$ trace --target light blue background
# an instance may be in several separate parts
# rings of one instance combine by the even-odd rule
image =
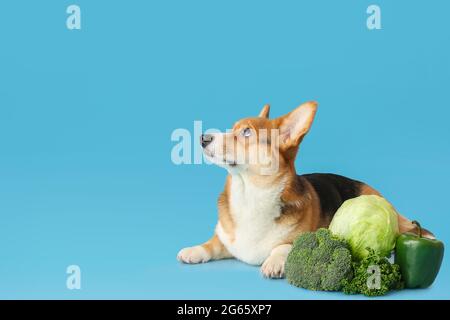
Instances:
[[[381,191],[404,215],[419,220],[448,245],[450,238],[449,230],[450,134],[450,41],[448,19],[450,5],[449,1],[218,1],[203,0],[179,1],[8,1],[0,4],[0,298],[229,298],[348,299],[364,297],[308,291],[289,286],[284,280],[264,280],[258,269],[233,260],[194,266],[180,265],[175,258],[179,248],[200,243],[211,235],[216,221],[216,199],[223,187],[225,170],[206,165],[174,165],[170,160],[172,130],[179,128],[193,129],[193,120],[203,120],[203,128],[229,129],[235,120],[257,114],[264,103],[271,103],[273,116],[282,115],[306,100],[318,100],[320,107],[312,130],[304,142],[297,163],[298,172],[333,172],[366,181]],[[448,253],[435,284],[427,290],[407,290],[389,295],[385,298],[400,299],[450,298],[450,263]],[[75,3],[82,7],[82,31],[68,31],[65,25],[67,5]],[[366,27],[366,7],[374,2],[382,7],[382,31],[369,31]],[[66,266],[76,264],[82,268],[82,290],[66,290]]]

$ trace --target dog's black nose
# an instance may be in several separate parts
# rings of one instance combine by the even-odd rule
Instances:
[[[202,134],[200,137],[200,142],[202,147],[204,148],[213,141],[214,138],[213,135],[207,134]]]

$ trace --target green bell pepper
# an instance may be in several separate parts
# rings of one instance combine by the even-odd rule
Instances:
[[[395,263],[399,265],[406,288],[425,288],[430,286],[435,279],[439,271],[443,259],[444,249],[444,245],[441,241],[422,237],[422,230],[420,224],[416,221],[412,222],[418,226],[418,235],[409,233],[402,234],[398,237],[396,242]]]

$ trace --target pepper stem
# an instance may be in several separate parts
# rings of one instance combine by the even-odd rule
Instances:
[[[420,223],[418,221],[414,220],[413,222],[412,220],[412,224],[416,225],[418,229],[418,235],[421,239],[422,235],[422,229]]]

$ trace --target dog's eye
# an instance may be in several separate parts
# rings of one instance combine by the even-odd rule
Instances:
[[[241,136],[247,137],[251,136],[252,132],[253,131],[249,128],[244,128],[246,129],[242,130],[241,134],[243,135]]]

